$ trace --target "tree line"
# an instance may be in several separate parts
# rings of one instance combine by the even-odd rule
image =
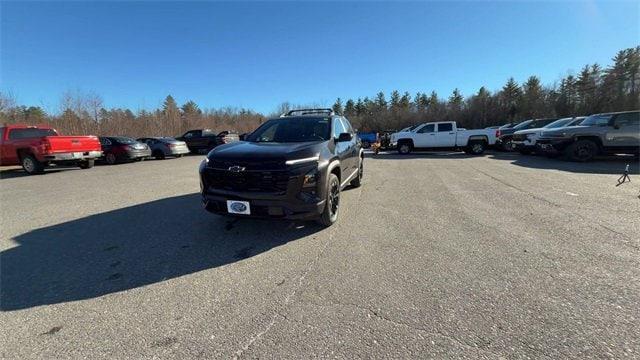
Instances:
[[[61,114],[49,115],[41,107],[33,106],[16,105],[12,97],[6,94],[0,94],[0,123],[17,123],[33,125],[46,124],[55,127],[61,134],[76,135],[84,134],[105,135],[116,135],[136,137],[153,136],[179,136],[191,129],[199,129],[208,128],[219,131],[226,130],[232,130],[242,133],[251,131],[261,124],[265,119],[263,115],[250,110],[233,108],[210,109],[202,110],[194,101],[188,101],[179,106],[172,96],[168,95],[160,108],[151,111],[147,110],[141,110],[135,113],[129,109],[116,108],[106,109],[103,105],[103,101],[101,97],[95,94],[76,91],[64,94],[61,101]]]
[[[382,91],[371,97],[343,100],[338,98],[332,107],[336,112],[347,116],[356,128],[365,131],[379,131],[403,128],[413,124],[430,121],[457,121],[462,127],[477,128],[519,121],[532,118],[578,116],[602,112],[632,110],[640,108],[640,46],[619,51],[613,58],[610,66],[604,68],[597,64],[585,65],[577,75],[568,75],[552,85],[543,85],[537,76],[531,76],[520,85],[511,77],[501,89],[492,92],[483,86],[475,94],[465,97],[457,88],[446,98],[440,97],[435,91],[415,93],[392,91],[388,98]],[[252,131],[266,119],[266,115],[247,109],[227,108],[202,110],[193,100],[179,105],[170,94],[166,97],[161,107],[154,110],[140,110],[134,113],[131,109],[114,108],[106,109],[101,97],[94,93],[84,93],[77,91],[64,93],[61,100],[61,111],[57,114],[48,114],[41,107],[18,105],[10,94],[0,92],[0,123],[49,124],[64,134],[74,135],[79,134],[142,136],[178,136],[190,129],[209,128],[217,131],[234,130],[240,133]],[[270,116],[276,116],[298,106],[284,102]]]
[[[379,131],[403,128],[413,124],[431,121],[456,121],[464,128],[478,128],[522,121],[533,118],[580,116],[603,112],[634,110],[640,108],[640,46],[619,51],[613,58],[612,64],[606,69],[597,64],[585,65],[577,75],[568,75],[553,85],[543,85],[537,76],[531,76],[522,84],[518,84],[514,78],[510,78],[500,90],[492,92],[483,86],[474,94],[465,98],[457,88],[446,98],[441,97],[434,91],[428,92],[419,92],[413,95],[408,92],[392,91],[388,99],[382,91],[371,97],[343,100],[338,98],[333,106],[334,111],[346,115],[356,127],[364,131]]]

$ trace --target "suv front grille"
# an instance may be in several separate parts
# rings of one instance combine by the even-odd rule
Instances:
[[[285,171],[251,171],[233,172],[221,169],[207,168],[205,172],[205,182],[208,187],[212,189],[216,189],[246,192],[257,192],[280,193],[286,192],[289,180],[289,174]]]

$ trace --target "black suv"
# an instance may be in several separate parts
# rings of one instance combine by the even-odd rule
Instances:
[[[360,186],[363,175],[363,150],[352,126],[345,117],[337,115],[330,109],[302,109],[289,111],[278,118],[270,119],[241,141],[219,146],[210,151],[200,165],[201,192],[203,204],[206,210],[218,214],[245,217],[261,217],[308,220],[315,219],[325,226],[331,226],[338,218],[341,190],[349,184],[354,187]]]

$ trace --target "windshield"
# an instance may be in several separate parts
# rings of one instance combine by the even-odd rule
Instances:
[[[532,120],[528,120],[520,123],[513,127],[514,129],[519,130],[517,129],[522,129],[526,127],[534,121]]]
[[[543,127],[544,128],[549,129],[553,128],[557,128],[566,126],[573,121],[573,118],[564,118],[555,121]]]
[[[285,118],[273,119],[268,121],[247,137],[247,141],[254,142],[272,142],[283,143],[296,142],[319,141],[327,141],[330,137],[330,125],[329,118],[301,118]]]
[[[513,124],[509,123],[507,124],[506,124],[502,126],[499,127],[499,129],[504,129],[511,128]]]
[[[585,119],[580,125],[585,126],[600,126],[607,125],[612,116],[613,115],[593,115],[586,118]]]

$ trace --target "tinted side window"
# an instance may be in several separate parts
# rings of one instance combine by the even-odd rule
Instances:
[[[344,128],[346,129],[346,131],[350,133],[354,133],[353,127],[351,125],[347,118],[343,117],[342,119]]]
[[[333,134],[335,138],[338,138],[339,134],[346,132],[343,124],[340,118],[333,118],[332,126],[333,128]]]
[[[431,133],[435,131],[435,124],[430,124],[426,125],[419,130],[418,129],[418,133]]]
[[[101,145],[111,145],[112,143],[109,139],[105,138],[100,138],[100,141]]]
[[[640,124],[640,113],[627,113],[623,114],[620,114],[616,116],[614,123],[619,126],[621,127],[626,126],[639,126]]]
[[[438,124],[438,132],[451,132],[453,129],[453,127],[451,123],[440,123],[442,124]]]

